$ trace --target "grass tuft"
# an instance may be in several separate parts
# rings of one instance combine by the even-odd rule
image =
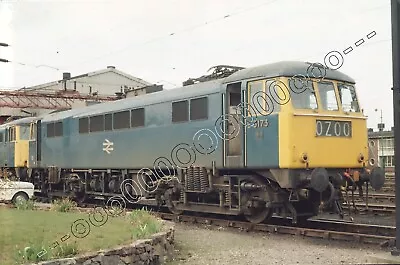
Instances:
[[[15,261],[20,263],[31,262],[37,262],[50,260],[55,259],[72,257],[78,254],[78,247],[76,242],[70,243],[62,244],[52,249],[49,246],[49,244],[35,242],[29,246],[25,247],[22,249],[17,251]]]
[[[55,200],[52,205],[52,210],[60,212],[70,212],[76,209],[77,205],[76,203],[68,198],[64,198],[60,200]]]
[[[17,201],[15,205],[18,210],[33,210],[35,205],[34,206],[34,202],[32,200],[28,200],[26,201]]]
[[[130,215],[131,222],[132,226],[132,235],[133,239],[142,239],[148,237],[148,236],[153,234],[159,232],[161,228],[161,224],[150,212],[145,210],[146,209],[142,209],[140,210],[134,210]]]

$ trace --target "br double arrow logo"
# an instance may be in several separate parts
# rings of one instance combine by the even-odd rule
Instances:
[[[111,142],[107,139],[105,139],[105,141],[103,143],[103,151],[107,152],[108,154],[112,153],[109,151],[113,151],[113,142]]]

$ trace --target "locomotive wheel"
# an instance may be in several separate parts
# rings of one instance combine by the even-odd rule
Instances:
[[[266,203],[270,202],[272,197],[270,188],[268,186],[267,190],[262,190],[247,192],[243,192],[241,199],[241,204],[243,208],[248,208],[250,214],[245,214],[244,216],[246,220],[252,223],[257,224],[270,219],[272,216],[273,212],[271,208],[265,206],[265,202]],[[255,177],[250,180],[245,181],[258,185],[269,185],[266,181],[259,177]],[[263,203],[258,203],[258,207],[251,207],[247,206],[253,201],[260,201]]]
[[[168,189],[164,194],[165,201],[168,208],[170,212],[177,215],[181,215],[184,211],[176,208],[176,206],[174,202],[172,201],[177,200],[179,200],[179,192],[178,194],[173,192],[173,189]]]

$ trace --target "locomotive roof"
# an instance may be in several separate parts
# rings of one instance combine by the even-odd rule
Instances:
[[[9,126],[21,124],[29,124],[33,121],[38,119],[38,117],[26,117],[24,118],[23,118],[11,121],[12,122],[3,123],[5,124],[0,125],[0,128],[4,128]]]
[[[77,108],[69,110],[61,111],[62,112],[57,112],[45,115],[42,120],[44,122],[48,122],[55,121],[67,118],[79,113],[85,112],[89,110],[95,106],[96,105],[92,105],[92,106]]]
[[[311,64],[311,63],[299,61],[283,61],[244,69],[238,71],[227,77],[223,81],[223,83],[230,83],[241,80],[245,79],[258,78],[270,78],[274,77],[283,76],[291,77],[295,75],[302,75],[306,76],[310,74],[306,72]],[[348,82],[355,84],[355,80],[347,75],[341,72],[336,70],[326,69],[326,78]],[[315,70],[316,75],[319,70]]]
[[[70,117],[81,117],[90,116],[117,111],[121,111],[138,107],[146,106],[162,102],[180,100],[184,98],[191,98],[225,91],[221,84],[231,83],[242,80],[257,78],[270,78],[280,76],[287,76],[302,75],[307,76],[307,70],[311,64],[306,62],[296,61],[284,61],[275,63],[243,69],[236,72],[226,78],[199,83],[169,90],[165,90],[130,98],[127,98],[115,101],[97,104],[87,107],[60,112],[44,116],[43,122],[47,122],[59,120]],[[332,79],[353,83],[355,83],[354,79],[336,70],[327,69],[325,78]]]
[[[130,98],[127,98],[115,101],[102,103],[83,108],[56,113],[46,116],[42,121],[47,122],[63,119],[69,117],[82,117],[117,111],[150,105],[165,101],[172,101],[179,100],[186,97],[194,97],[206,95],[219,92],[223,90],[221,86],[221,80],[214,80],[207,82],[199,83],[169,90],[165,90]]]

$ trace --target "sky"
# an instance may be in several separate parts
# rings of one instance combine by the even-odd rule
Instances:
[[[61,79],[63,71],[76,75],[103,69],[111,65],[124,72],[153,83],[164,84],[164,89],[173,89],[189,78],[198,77],[206,73],[211,66],[223,64],[248,67],[283,61],[303,61],[323,63],[325,55],[335,50],[343,54],[343,65],[339,70],[355,79],[361,106],[368,117],[368,126],[376,130],[382,109],[384,126],[390,129],[393,125],[391,21],[390,0],[196,0],[66,0],[0,0],[0,42],[9,43],[11,47],[0,47],[0,58],[7,59],[11,63],[0,63],[0,89],[14,89],[36,85]],[[343,51],[351,45],[354,50],[345,55]],[[357,47],[354,43],[362,38],[366,41]],[[377,34],[369,39],[365,36],[373,31]]]

